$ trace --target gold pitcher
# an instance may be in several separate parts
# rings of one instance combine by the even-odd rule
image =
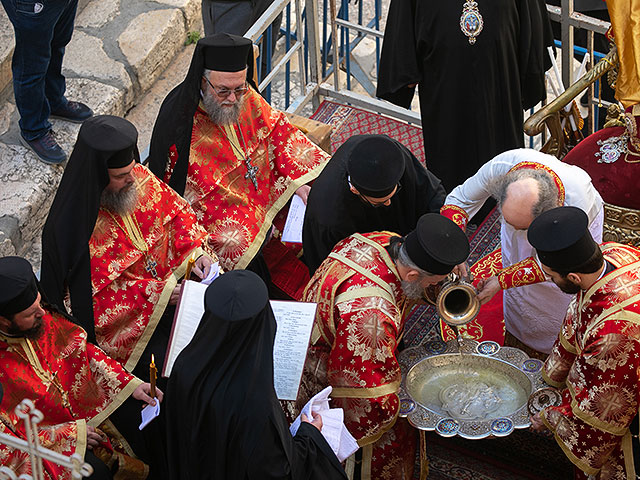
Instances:
[[[480,302],[477,296],[477,292],[470,280],[451,273],[443,283],[433,287],[425,289],[424,296],[427,301],[434,304],[441,319],[446,323],[453,326],[459,326],[464,325],[475,319],[478,314],[480,307]]]

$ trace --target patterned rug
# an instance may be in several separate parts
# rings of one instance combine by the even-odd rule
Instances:
[[[573,468],[554,440],[528,430],[514,432],[506,438],[474,441],[457,438],[444,438],[432,433],[427,433],[427,448],[430,464],[429,480],[532,480],[571,479]],[[324,100],[312,118],[332,126],[332,152],[336,150],[346,139],[357,134],[385,134],[400,141],[424,163],[425,159],[421,128],[361,109]],[[468,231],[471,247],[469,261],[472,265],[488,256],[494,264],[499,263],[499,256],[495,257],[500,240],[500,214],[494,209],[476,231]],[[410,313],[405,325],[404,342],[407,347],[417,345],[423,342],[441,338],[442,333],[439,319],[433,306],[417,306]],[[493,299],[501,303],[501,298]]]
[[[333,152],[351,136],[362,134],[384,134],[399,141],[404,145],[424,164],[425,158],[422,129],[397,120],[361,109],[326,100],[325,99],[311,118],[318,121],[332,126],[331,144]]]

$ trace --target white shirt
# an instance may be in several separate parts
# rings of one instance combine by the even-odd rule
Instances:
[[[463,209],[471,217],[480,210],[486,199],[490,197],[488,186],[491,181],[506,174],[516,165],[522,162],[534,162],[543,165],[554,171],[564,187],[564,205],[578,207],[587,213],[589,220],[589,229],[595,241],[601,243],[602,239],[604,215],[602,199],[592,183],[589,175],[579,167],[564,163],[553,156],[530,149],[514,149],[498,155],[481,167],[477,173],[452,191],[446,198],[445,205],[455,205]],[[573,297],[560,291],[552,282],[545,282],[505,290],[503,297],[505,323],[508,331],[525,344],[534,349],[548,354],[558,334],[569,303]],[[504,268],[535,255],[535,251],[527,239],[527,231],[515,229],[502,219],[501,238],[502,259]]]

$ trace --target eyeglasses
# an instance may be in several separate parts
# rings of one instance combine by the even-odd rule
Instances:
[[[385,206],[386,202],[387,202],[394,198],[402,188],[402,185],[399,181],[396,186],[396,189],[394,193],[384,201],[379,201],[373,202],[363,195],[358,192],[358,198],[365,203],[374,208],[379,208]],[[350,181],[350,177],[348,180],[349,186],[354,188]]]
[[[249,88],[245,82],[244,86],[233,89],[230,89],[226,87],[217,87],[212,84],[207,77],[203,75],[203,77],[213,90],[215,94],[221,98],[225,98],[229,97],[233,92],[237,98],[241,97],[248,92]]]

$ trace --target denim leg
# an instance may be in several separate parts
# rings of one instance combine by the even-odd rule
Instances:
[[[78,0],[67,0],[68,4],[62,13],[54,28],[53,37],[51,44],[51,57],[45,79],[45,95],[51,110],[55,111],[66,105],[67,101],[64,95],[66,87],[65,82],[65,78],[62,74],[62,65],[65,48],[71,40],[73,32]]]
[[[52,127],[48,120],[50,109],[45,94],[45,79],[51,59],[51,45],[53,40],[55,27],[62,14],[72,0],[0,0],[14,28],[16,45],[12,60],[13,85],[16,104],[21,117],[19,123],[23,137],[27,140],[33,140],[45,135]]]

